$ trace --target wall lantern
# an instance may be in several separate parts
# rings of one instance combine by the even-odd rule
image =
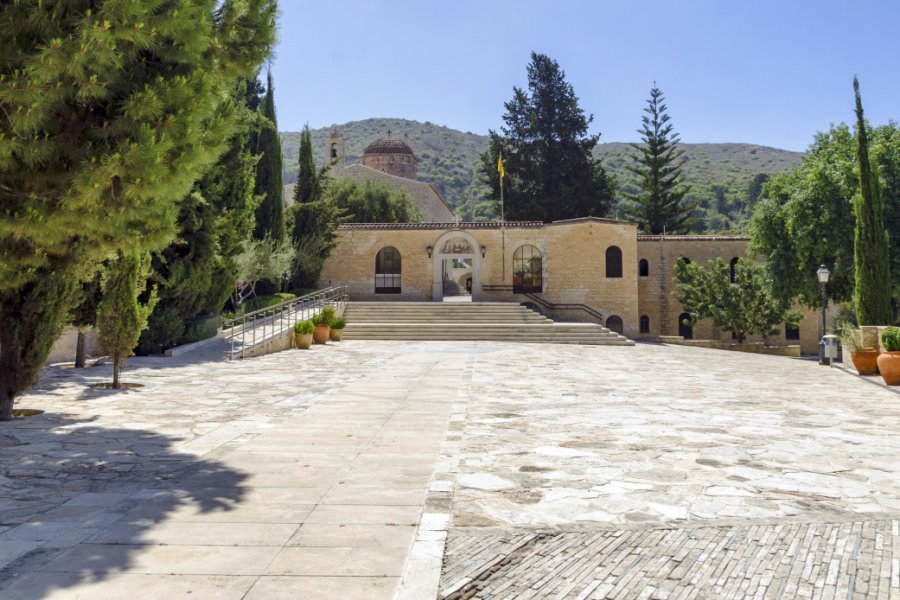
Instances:
[[[426,250],[429,258],[431,258],[433,254],[433,247],[429,245],[430,246],[427,246]]]
[[[480,249],[481,251],[482,258],[484,258],[486,255],[486,246],[482,245]]]

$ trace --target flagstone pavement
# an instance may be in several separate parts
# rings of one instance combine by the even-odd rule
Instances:
[[[109,368],[46,368],[39,384],[17,407],[44,409],[45,414],[0,424],[0,598],[272,599],[609,598],[900,598],[900,394],[873,381],[803,360],[649,344],[625,347],[453,342],[349,342],[229,362],[221,344],[175,358],[131,358],[124,379],[143,386],[122,393],[89,387],[110,378]]]

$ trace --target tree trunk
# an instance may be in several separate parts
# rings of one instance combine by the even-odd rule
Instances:
[[[120,376],[121,361],[120,357],[120,353],[117,351],[113,353],[113,383],[112,385],[113,389],[121,389]]]
[[[15,393],[15,347],[11,327],[0,327],[0,421],[11,420]]]
[[[85,340],[86,336],[85,332],[79,330],[77,336],[75,363],[75,368],[85,368]]]

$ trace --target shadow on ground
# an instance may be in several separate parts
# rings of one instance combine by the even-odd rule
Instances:
[[[215,460],[202,459],[173,449],[180,440],[142,428],[107,428],[92,419],[82,420],[59,414],[47,414],[0,424],[0,598],[39,598],[59,589],[89,581],[98,581],[129,568],[146,532],[176,510],[188,507],[197,512],[229,511],[244,498],[246,474],[227,468]],[[110,526],[129,532],[127,543],[112,546],[92,544],[91,539]]]

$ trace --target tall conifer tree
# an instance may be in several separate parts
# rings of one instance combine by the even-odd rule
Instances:
[[[491,189],[489,200],[499,203],[500,190],[497,172],[498,151],[502,148],[506,175],[504,185],[506,218],[510,220],[541,220],[546,222],[569,218],[607,215],[612,203],[614,183],[593,153],[600,136],[588,134],[588,127],[593,119],[580,108],[572,85],[566,81],[564,72],[556,61],[543,54],[533,53],[527,69],[528,91],[515,87],[512,100],[506,103],[501,134],[491,131],[489,148],[481,155],[481,178]]]
[[[305,203],[318,201],[321,195],[322,183],[322,177],[316,170],[313,155],[311,133],[307,124],[301,133],[299,149],[299,164],[298,179],[295,189],[295,202],[300,203]]]
[[[856,223],[854,239],[855,271],[855,289],[854,296],[859,325],[888,325],[892,319],[891,296],[891,279],[887,232],[884,225],[883,204],[877,171],[869,160],[868,138],[861,100],[858,79],[854,77],[855,110],[857,119],[857,127],[859,178],[859,191],[854,200]]]
[[[262,125],[257,138],[257,146],[254,153],[259,156],[256,179],[256,194],[263,197],[256,212],[256,223],[253,236],[258,239],[269,238],[277,242],[284,241],[286,232],[283,193],[282,154],[280,137],[278,132],[274,98],[274,88],[272,75],[269,71],[267,79],[267,90],[261,108],[265,121]]]
[[[656,234],[667,233],[687,233],[696,222],[692,216],[698,202],[687,202],[684,198],[688,190],[683,184],[682,169],[685,162],[683,151],[678,149],[679,136],[673,130],[661,90],[654,83],[642,119],[642,129],[638,130],[644,143],[631,145],[636,151],[633,157],[638,166],[628,166],[629,170],[638,176],[638,185],[642,191],[637,194],[623,194],[635,204],[624,208],[625,215],[639,224],[640,229],[646,233]]]
[[[14,397],[33,383],[79,294],[80,281],[93,275],[98,263],[125,248],[137,252],[160,249],[172,239],[178,200],[187,194],[192,184],[223,152],[234,129],[234,109],[229,93],[238,78],[252,77],[275,43],[276,0],[95,0],[91,2],[0,2],[0,204],[5,209],[0,219],[0,399],[0,419],[11,418]]]

